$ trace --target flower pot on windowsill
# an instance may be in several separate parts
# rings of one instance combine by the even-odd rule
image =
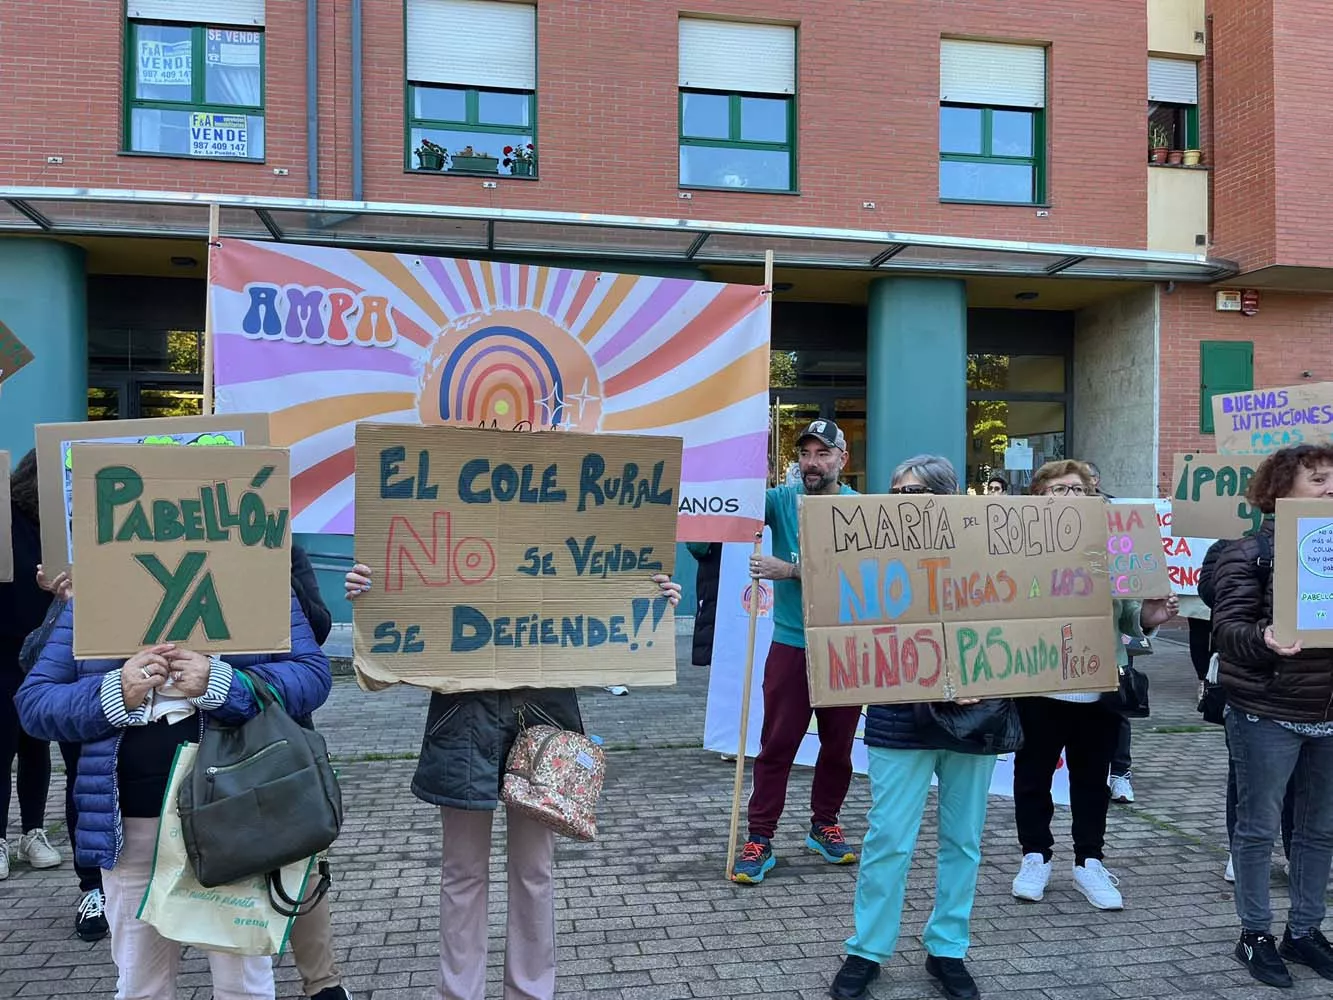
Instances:
[[[450,172],[474,173],[483,174],[493,174],[498,172],[499,161],[497,157],[487,156],[465,156],[456,154],[451,157]]]
[[[1182,165],[1184,153],[1182,150],[1170,150],[1168,154],[1167,163],[1170,165]]]
[[[444,169],[444,155],[433,153],[417,153],[421,170],[426,171],[439,171]]]
[[[530,162],[516,161],[512,164],[511,171],[513,176],[532,177],[534,172],[534,165]]]
[[[1150,162],[1157,164],[1162,164],[1167,162],[1169,151],[1168,147],[1155,147],[1150,150]]]
[[[1201,158],[1201,151],[1196,149],[1184,150],[1183,157],[1183,165],[1188,166],[1196,166],[1200,164]]]

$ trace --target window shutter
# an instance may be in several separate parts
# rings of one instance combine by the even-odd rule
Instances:
[[[959,103],[998,107],[1040,108],[1046,105],[1046,50],[1043,46],[947,39],[941,40],[940,78],[940,100],[944,103]]]
[[[128,18],[133,19],[170,21],[196,24],[221,25],[260,26],[265,25],[265,0],[127,0],[126,9]]]
[[[536,91],[536,28],[535,7],[526,3],[501,2],[497,0],[408,0],[406,23],[407,70],[409,82],[449,84],[471,87]]]
[[[796,29],[789,26],[683,18],[679,21],[679,86],[683,88],[789,95],[796,93]]]
[[[1203,341],[1200,345],[1201,357],[1200,428],[1202,433],[1214,433],[1213,409],[1212,401],[1214,395],[1253,390],[1253,342]]]
[[[1148,61],[1148,100],[1156,102],[1194,105],[1198,104],[1198,64],[1190,60],[1150,57]]]

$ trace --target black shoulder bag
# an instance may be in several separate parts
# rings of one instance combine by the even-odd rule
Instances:
[[[1011,698],[990,698],[968,706],[947,702],[927,702],[914,705],[918,738],[932,748],[977,755],[998,755],[1015,752],[1023,746],[1023,732],[1017,709]]]

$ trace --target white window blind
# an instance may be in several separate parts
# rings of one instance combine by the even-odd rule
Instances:
[[[1148,61],[1148,97],[1150,101],[1194,105],[1198,103],[1198,64],[1190,60],[1150,57]]]
[[[1044,107],[1046,102],[1046,50],[1043,46],[946,39],[941,40],[940,102],[974,104],[1002,107]]]
[[[686,88],[790,95],[796,93],[796,29],[789,26],[683,18],[679,21],[679,87]]]
[[[132,19],[159,20],[203,24],[261,26],[265,25],[265,0],[127,0],[127,16]]]
[[[482,0],[407,0],[407,73],[410,82],[447,84],[483,88],[536,91],[536,30],[535,7],[529,4]]]

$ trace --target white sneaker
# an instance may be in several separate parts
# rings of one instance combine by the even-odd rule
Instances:
[[[1012,885],[1012,895],[1016,898],[1034,902],[1042,899],[1051,875],[1051,862],[1045,860],[1041,853],[1030,853],[1023,857],[1020,871],[1014,879]]]
[[[1235,874],[1232,856],[1229,854],[1223,877],[1226,882],[1231,883],[1235,883]]]
[[[1094,907],[1103,910],[1123,910],[1123,898],[1117,887],[1119,882],[1117,877],[1105,869],[1100,860],[1088,858],[1083,866],[1073,866],[1073,875],[1075,886],[1089,901]]]
[[[1132,785],[1130,772],[1123,775],[1113,775],[1109,777],[1110,797],[1113,802],[1126,804],[1135,802],[1134,791]]]
[[[612,686],[607,686],[603,689],[614,696],[622,696],[626,695],[630,692],[627,687],[620,685],[614,685]]]
[[[45,829],[35,829],[23,835],[19,842],[19,853],[33,869],[47,869],[59,866],[62,860],[61,855],[50,845]]]
[[[0,839],[0,880],[4,880],[8,878],[10,873],[10,860],[9,847],[6,840]]]

